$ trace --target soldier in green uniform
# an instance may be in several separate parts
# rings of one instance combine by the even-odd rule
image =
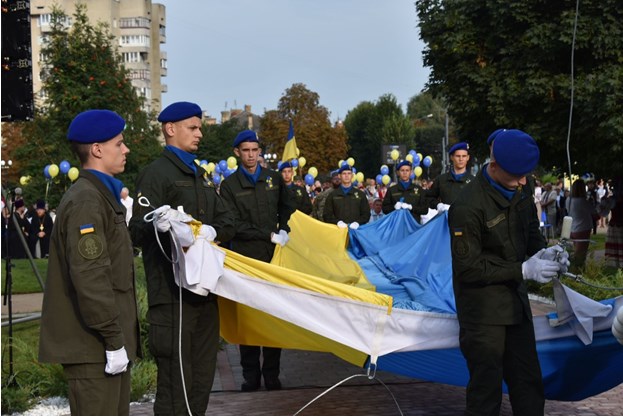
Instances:
[[[451,204],[455,201],[462,189],[475,178],[467,171],[467,166],[470,158],[469,153],[469,145],[463,141],[452,146],[449,151],[449,154],[452,165],[449,172],[444,173],[440,175],[435,179],[431,188],[426,192],[426,196],[429,200],[429,207],[441,211],[447,210]]]
[[[39,357],[40,362],[61,363],[69,384],[69,402],[71,415],[129,415],[130,385],[130,363],[140,356],[140,347],[132,244],[125,221],[125,207],[120,203],[119,194],[123,184],[113,176],[123,172],[129,150],[124,143],[122,133],[126,122],[117,114],[108,110],[88,110],[76,116],[69,127],[67,136],[82,166],[79,177],[64,195],[58,207],[56,220],[52,231],[47,278],[43,301],[40,332]]]
[[[234,152],[240,161],[239,168],[222,182],[220,191],[223,198],[229,202],[235,218],[235,235],[231,242],[231,249],[245,256],[270,263],[274,252],[275,244],[286,245],[288,238],[288,221],[294,209],[287,189],[281,176],[278,172],[259,166],[258,159],[261,151],[257,134],[249,129],[239,133],[233,142]],[[242,391],[254,391],[260,388],[262,375],[267,390],[281,390],[281,383],[279,379],[281,348],[240,345],[240,352],[244,381],[241,387]],[[260,367],[260,354],[263,354],[263,362]]]
[[[409,161],[404,160],[399,163],[396,168],[399,178],[399,182],[389,187],[383,201],[383,213],[388,214],[395,210],[402,209],[408,209],[419,224],[420,220],[420,215],[427,214],[428,210],[427,200],[425,196],[425,191],[411,180],[412,166]]]
[[[143,217],[151,209],[135,203],[133,216],[130,221],[130,231],[135,245],[141,247],[147,281],[148,297],[149,346],[158,366],[157,389],[154,410],[155,415],[205,414],[215,373],[220,334],[217,298],[215,294],[201,295],[182,288],[176,285],[171,263],[172,255],[172,245],[165,221],[158,227],[158,240],[153,224],[144,222]],[[158,117],[166,143],[162,155],[141,171],[136,182],[137,197],[146,197],[154,208],[169,205],[174,208],[182,206],[185,213],[214,229],[215,241],[226,242],[233,236],[233,218],[227,204],[218,194],[215,187],[203,169],[195,161],[201,135],[201,109],[196,103],[176,102],[165,108]],[[178,346],[181,331],[181,360]],[[185,394],[188,399],[190,410],[186,407]],[[180,325],[180,301],[182,310],[182,321]],[[184,385],[181,374],[182,369],[184,374]]]
[[[334,189],[338,188],[341,182],[338,170],[334,170],[336,171],[332,171],[328,179],[330,186],[317,195],[313,203],[312,217],[320,221],[324,221],[324,207],[326,200],[328,196]]]
[[[525,191],[526,175],[538,164],[539,150],[532,137],[519,130],[508,130],[499,134],[495,140],[491,155],[491,162],[482,169],[477,178],[466,187],[449,209],[453,273],[453,285],[460,328],[460,348],[466,360],[470,375],[466,393],[467,415],[499,415],[502,393],[502,380],[508,385],[514,415],[544,415],[544,389],[537,355],[531,309],[524,280],[529,279],[542,283],[548,282],[560,272],[565,272],[568,265],[568,255],[558,247],[546,248],[546,243],[540,232],[533,197]]]
[[[311,215],[312,211],[312,204],[308,194],[305,188],[294,183],[293,178],[294,175],[292,163],[288,161],[285,161],[278,167],[290,195],[290,198],[296,209],[306,214]]]
[[[349,165],[345,164],[339,170],[341,184],[329,194],[326,200],[324,208],[324,222],[336,224],[341,227],[348,225],[351,229],[356,229],[360,226],[368,222],[370,218],[370,206],[364,192],[353,186],[352,182],[353,174],[352,169]]]

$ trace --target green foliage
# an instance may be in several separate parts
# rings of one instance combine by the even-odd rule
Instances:
[[[485,138],[498,127],[519,128],[528,132],[537,140],[541,149],[541,161],[568,169],[566,145],[571,105],[571,57],[576,1],[547,3],[531,0],[511,2],[499,0],[450,2],[441,0],[423,0],[416,2],[421,37],[427,45],[423,54],[424,64],[432,69],[428,86],[434,95],[446,99],[460,139],[482,139],[472,143],[474,152],[481,156],[486,156]],[[619,0],[588,0],[580,3],[573,63],[573,121],[570,134],[570,155],[575,173],[594,171],[600,176],[607,177],[623,171],[623,89],[623,9]]]
[[[67,160],[74,166],[79,166],[77,158],[72,155],[66,133],[71,120],[79,113],[88,109],[109,109],[117,112],[126,120],[125,141],[131,151],[124,173],[117,177],[127,185],[134,184],[134,177],[140,168],[160,153],[161,148],[158,142],[158,126],[149,122],[155,117],[142,111],[143,99],[136,94],[129,80],[129,72],[125,68],[107,26],[103,24],[91,25],[86,14],[86,3],[77,3],[71,28],[66,28],[67,17],[62,10],[56,7],[52,10],[51,30],[42,50],[44,74],[43,90],[46,94],[46,100],[39,108],[34,120],[25,126],[25,135],[30,139],[15,151],[15,158],[20,161],[23,175],[29,175],[33,178],[25,191],[39,199],[46,195],[51,207],[57,206],[63,193],[71,183],[62,173],[48,183],[42,174],[45,165]]]
[[[11,262],[12,266],[11,270],[12,284],[12,293],[15,294],[34,293],[43,291],[28,259],[12,259]],[[41,277],[42,280],[45,284],[48,263],[47,259],[34,259],[34,264]],[[6,262],[3,258],[2,263],[2,290],[4,294],[6,273]]]
[[[230,120],[221,124],[210,125],[203,123],[201,129],[203,137],[200,143],[197,155],[200,160],[204,159],[210,162],[218,163],[221,160],[226,160],[229,156],[233,156],[233,141],[237,134],[242,130],[236,120]]]

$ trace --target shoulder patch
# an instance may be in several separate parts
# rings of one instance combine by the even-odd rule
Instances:
[[[93,233],[89,233],[82,236],[78,243],[78,250],[81,256],[86,259],[95,259],[101,256],[103,252],[103,245],[101,240],[97,234]]]
[[[452,228],[452,256],[456,256],[458,258],[467,258],[470,252],[469,242],[465,235],[465,231],[461,228]]]

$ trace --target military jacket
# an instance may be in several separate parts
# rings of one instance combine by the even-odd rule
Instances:
[[[140,354],[139,329],[135,285],[133,248],[125,220],[125,208],[113,195],[109,189],[90,171],[81,171],[79,177],[64,195],[57,209],[57,215],[52,232],[47,278],[43,301],[40,332],[39,361],[67,364],[106,363],[106,350],[115,350],[125,347],[129,360],[135,360]]]
[[[274,252],[274,245],[271,241],[271,234],[282,229],[289,232],[288,221],[294,210],[287,188],[280,174],[270,169],[262,168],[256,184],[252,183],[239,168],[238,170],[225,179],[221,185],[221,195],[231,206],[235,220],[235,235],[231,242],[231,249],[243,255],[270,263]]]
[[[311,215],[313,207],[312,206],[311,200],[305,188],[294,184],[287,187],[290,197],[290,199],[296,209],[306,214]]]
[[[429,200],[429,208],[436,208],[439,202],[450,205],[453,204],[461,191],[465,186],[474,180],[474,176],[468,173],[466,173],[459,181],[456,181],[449,171],[438,176],[434,181],[430,189],[426,191],[426,196]]]
[[[344,193],[342,187],[338,187],[331,192],[326,198],[323,217],[325,222],[337,224],[340,220],[348,224],[356,222],[362,225],[368,222],[370,218],[370,206],[367,198],[364,192],[352,186],[346,195]]]
[[[134,244],[142,247],[142,254],[148,286],[148,298],[149,306],[163,304],[176,303],[179,298],[179,288],[175,283],[171,262],[167,257],[171,258],[171,242],[169,233],[158,233],[159,245],[153,223],[146,223],[143,219],[144,215],[156,208],[166,205],[176,208],[181,205],[185,212],[204,224],[212,226],[217,232],[216,241],[225,242],[231,239],[234,233],[233,215],[228,205],[218,194],[215,186],[200,166],[196,173],[182,162],[175,154],[165,149],[161,156],[140,172],[136,182],[137,198],[133,207],[133,213],[129,227]],[[203,302],[207,298],[183,289],[183,299],[192,302]],[[139,204],[140,197],[147,197],[152,207],[144,207]]]
[[[335,189],[333,188],[328,189],[324,190],[315,197],[313,204],[312,217],[316,218],[317,220],[324,221],[324,208],[327,196]]]
[[[408,189],[404,189],[400,183],[390,186],[383,200],[382,207],[384,213],[388,214],[395,210],[394,206],[396,203],[401,201],[412,206],[411,213],[418,223],[420,220],[420,215],[427,214],[428,210],[427,198],[425,196],[425,191],[420,187],[410,182]]]
[[[508,325],[520,323],[525,315],[531,321],[531,313],[526,288],[522,274],[522,262],[546,246],[546,241],[540,232],[534,202],[529,189],[518,190],[510,201],[492,186],[481,172],[474,181],[468,184],[451,207],[448,215],[451,238],[453,277],[453,285],[456,302],[458,319],[460,324],[472,323],[477,324]]]

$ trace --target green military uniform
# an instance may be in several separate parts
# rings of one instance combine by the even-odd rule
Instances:
[[[410,212],[418,223],[420,222],[420,215],[427,214],[428,212],[428,207],[427,200],[425,196],[425,191],[420,186],[410,183],[406,189],[404,187],[400,182],[389,187],[382,203],[382,209],[385,214],[388,214],[395,210],[395,204],[398,202],[402,202],[412,205]]]
[[[429,200],[429,207],[435,209],[439,202],[450,205],[454,203],[462,189],[469,183],[474,180],[474,176],[466,172],[460,179],[456,179],[451,172],[447,172],[438,176],[434,181],[430,189],[426,191],[426,196]]]
[[[158,364],[158,384],[154,409],[155,415],[178,415],[187,413],[179,367],[178,339],[179,327],[179,299],[180,289],[175,283],[172,266],[167,257],[171,258],[171,243],[168,233],[159,233],[160,247],[156,238],[154,224],[143,222],[143,216],[152,209],[135,204],[133,217],[130,222],[130,230],[134,243],[141,247],[147,282],[149,308],[147,318],[150,324],[149,335],[149,347]],[[205,171],[198,166],[196,173],[169,150],[165,149],[160,157],[147,166],[139,175],[136,182],[137,195],[146,197],[154,208],[167,204],[174,208],[182,206],[185,212],[204,224],[213,226],[217,233],[216,241],[227,242],[233,235],[233,217],[227,204],[218,194],[213,183],[204,177]],[[220,335],[218,306],[215,294],[201,296],[182,288],[182,358],[186,389],[188,394],[191,412],[195,414],[205,414],[214,377]]]
[[[470,371],[470,381],[467,388],[467,414],[499,414],[502,392],[502,379],[509,387],[514,415],[542,415],[544,403],[542,378],[538,361],[530,306],[522,272],[522,262],[547,245],[540,232],[534,202],[529,190],[519,189],[510,201],[494,188],[484,173],[486,165],[477,178],[468,185],[450,207],[449,218],[453,264],[453,284],[460,330],[460,345]]]
[[[365,193],[353,186],[350,187],[347,193],[344,193],[342,185],[330,192],[326,200],[324,208],[323,217],[325,222],[337,224],[340,220],[348,224],[356,222],[362,225],[368,222],[370,218],[370,207]]]
[[[311,200],[305,188],[294,184],[292,184],[287,186],[290,198],[296,209],[306,214],[311,215],[313,207],[312,206]]]
[[[83,415],[129,414],[130,371],[112,376],[105,374],[106,352],[125,348],[130,361],[135,361],[140,354],[139,329],[134,279],[133,248],[125,221],[125,208],[112,193],[93,173],[83,170],[77,180],[64,195],[60,203],[52,233],[46,285],[43,301],[40,332],[39,361],[63,364],[69,382],[72,413]]]
[[[288,221],[294,209],[287,189],[281,175],[277,172],[266,168],[262,168],[258,165],[260,172],[255,184],[252,183],[241,168],[225,179],[221,185],[220,191],[223,198],[229,202],[234,212],[236,233],[231,242],[231,249],[245,256],[267,262],[271,261],[275,246],[271,241],[271,233],[277,233],[280,229],[290,232]],[[241,362],[245,383],[251,384],[250,388],[259,387],[263,374],[266,386],[275,386],[279,382],[281,348],[240,345]],[[260,369],[260,354],[263,354],[263,362]]]
[[[329,195],[335,188],[330,188],[325,190],[318,194],[314,200],[312,213],[312,217],[316,218],[317,220],[324,221],[324,208],[326,200]]]

